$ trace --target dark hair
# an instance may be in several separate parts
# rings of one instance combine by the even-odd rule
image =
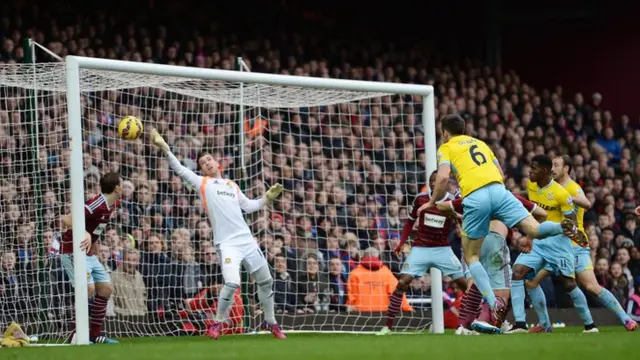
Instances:
[[[101,177],[100,182],[100,186],[102,194],[110,194],[115,191],[116,187],[120,186],[120,177],[119,173],[113,172],[108,172]]]
[[[209,155],[213,156],[210,152],[206,151],[203,151],[199,152],[196,159],[198,170],[202,170],[200,165],[199,160],[203,157]]]
[[[531,161],[531,164],[537,163],[538,165],[543,167],[549,170],[551,170],[552,166],[552,161],[551,159],[548,155],[542,154],[533,157]]]
[[[464,134],[465,128],[465,120],[457,114],[453,114],[445,116],[442,120],[442,129],[445,130],[454,136]]]

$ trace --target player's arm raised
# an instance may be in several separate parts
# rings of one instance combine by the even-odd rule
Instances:
[[[238,187],[237,190],[239,198],[239,204],[242,210],[246,213],[251,213],[257,211],[261,209],[266,205],[270,204],[279,196],[283,189],[281,184],[278,183],[273,186],[266,192],[264,196],[258,199],[249,199]]]
[[[452,218],[457,221],[462,221],[462,215],[463,211],[462,206],[462,198],[455,198],[457,199],[437,203],[436,207],[438,211],[440,211],[443,215],[448,216]]]
[[[431,197],[428,203],[420,208],[419,211],[420,212],[428,208],[434,208],[437,199],[442,199],[445,195],[451,173],[451,166],[449,154],[449,150],[446,143],[439,148],[437,156],[438,168],[436,175],[434,188],[432,191]]]
[[[170,167],[185,181],[192,185],[194,188],[199,189],[202,183],[202,178],[189,169],[183,166],[180,162],[170,150],[168,145],[162,136],[158,133],[156,129],[152,129],[150,133],[150,138],[152,143],[157,147],[164,152],[168,159]]]

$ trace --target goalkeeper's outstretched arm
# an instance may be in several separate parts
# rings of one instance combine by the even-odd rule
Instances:
[[[154,129],[152,129],[151,134],[151,140],[153,144],[164,152],[168,159],[169,165],[176,173],[180,177],[191,185],[196,189],[200,189],[202,182],[202,177],[196,174],[189,169],[183,166],[180,162],[170,150],[169,146],[159,133]]]
[[[279,195],[282,191],[282,185],[278,183],[273,186],[266,192],[264,196],[258,199],[251,199],[247,198],[245,194],[238,188],[239,204],[242,210],[246,213],[251,213],[257,211],[261,209],[266,205],[272,203]]]

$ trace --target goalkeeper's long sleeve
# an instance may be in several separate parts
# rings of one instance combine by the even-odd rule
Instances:
[[[247,198],[245,194],[238,188],[239,204],[243,211],[248,214],[257,211],[261,209],[265,206],[266,202],[265,196],[258,199],[251,199]]]
[[[201,187],[202,181],[203,178],[181,164],[179,160],[176,157],[171,151],[167,151],[166,154],[169,162],[169,166],[175,171],[177,175],[187,182],[197,190]]]

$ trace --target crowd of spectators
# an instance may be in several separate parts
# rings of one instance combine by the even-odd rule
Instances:
[[[211,230],[195,190],[186,188],[159,153],[142,143],[127,143],[117,138],[115,127],[121,115],[136,114],[161,131],[185,166],[195,169],[195,153],[205,148],[221,159],[226,175],[241,183],[250,197],[261,196],[267,183],[283,182],[286,191],[274,207],[248,219],[256,238],[273,269],[278,312],[290,314],[383,310],[364,306],[352,290],[358,286],[354,273],[383,271],[397,275],[410,247],[399,257],[392,253],[414,195],[424,189],[426,176],[424,130],[421,124],[422,100],[417,97],[385,97],[327,106],[247,111],[246,153],[247,177],[239,176],[239,136],[234,124],[238,122],[236,107],[143,88],[93,93],[84,97],[84,164],[87,197],[97,193],[100,172],[119,171],[124,176],[122,205],[99,245],[98,256],[111,272],[115,290],[111,314],[134,316],[190,308],[189,300],[207,294],[213,300],[222,282]],[[514,72],[482,66],[472,60],[455,67],[428,68],[416,65],[416,51],[387,48],[367,49],[367,39],[361,40],[362,51],[341,48],[339,42],[328,43],[316,58],[318,44],[309,44],[304,36],[283,34],[277,42],[265,39],[244,42],[218,34],[213,26],[209,32],[193,31],[186,38],[174,39],[164,25],[122,25],[116,14],[79,17],[69,24],[58,23],[56,13],[27,11],[23,18],[7,14],[0,19],[0,63],[23,62],[22,37],[31,37],[61,56],[70,54],[199,67],[233,69],[237,56],[242,56],[254,72],[430,84],[436,89],[436,119],[455,112],[467,119],[467,132],[490,144],[504,170],[510,190],[524,189],[531,158],[537,154],[570,154],[574,164],[574,176],[594,205],[584,217],[598,280],[624,304],[640,287],[640,231],[634,211],[640,186],[640,132],[625,115],[614,119],[602,95],[565,94],[560,86],[550,90],[533,89]],[[69,189],[66,108],[63,94],[43,93],[37,103],[39,147],[35,147],[26,89],[0,88],[0,156],[2,167],[0,182],[0,299],[4,317],[26,312],[35,312],[51,299],[61,299],[59,305],[48,305],[49,316],[56,316],[54,307],[68,305],[70,290],[59,267],[60,215],[69,211]],[[429,298],[429,277],[414,280],[408,298]],[[546,282],[545,289],[550,304],[567,305],[561,294]],[[455,251],[459,254],[460,228],[449,236]],[[395,276],[385,277],[385,289],[395,287]]]

